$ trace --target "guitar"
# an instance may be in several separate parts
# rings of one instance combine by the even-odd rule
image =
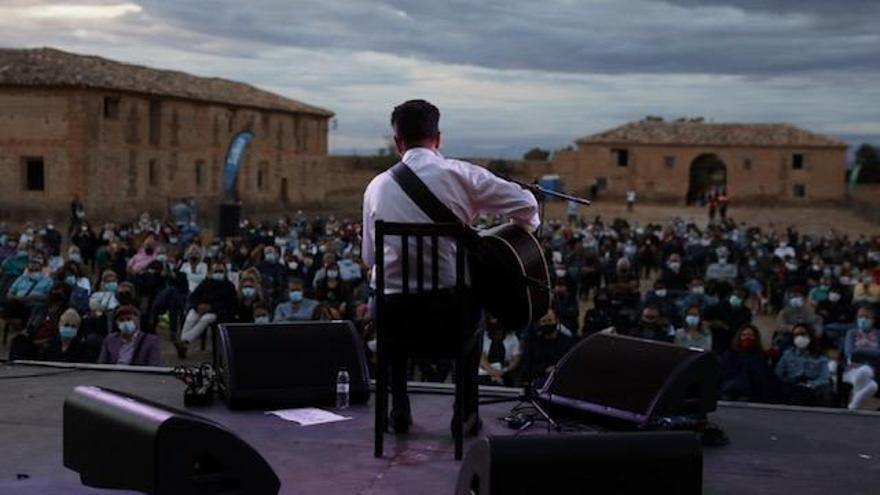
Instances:
[[[497,319],[505,330],[520,331],[544,316],[551,307],[551,291],[548,265],[539,241],[524,228],[514,224],[505,224],[477,232],[476,238],[468,244],[469,264],[473,286],[485,309]]]
[[[486,310],[494,316],[506,330],[520,331],[540,318],[550,309],[551,293],[548,265],[538,240],[522,227],[514,224],[507,224],[480,231],[476,231],[466,226],[472,233],[467,242],[469,266],[474,289]],[[404,191],[435,223],[462,223],[426,186],[404,163],[400,162],[390,169],[391,175]]]

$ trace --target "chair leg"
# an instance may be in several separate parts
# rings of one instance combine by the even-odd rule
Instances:
[[[379,458],[383,456],[384,438],[385,433],[388,413],[388,364],[380,349],[377,353],[375,389],[374,397],[375,403],[374,432],[374,457]]]
[[[460,354],[456,357],[455,370],[455,396],[454,409],[453,434],[455,445],[455,460],[460,461],[463,456],[463,427],[465,419],[464,403],[466,382],[465,361],[464,355]]]

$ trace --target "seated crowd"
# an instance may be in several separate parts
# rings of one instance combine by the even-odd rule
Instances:
[[[793,226],[783,230],[753,228],[727,219],[702,227],[676,219],[667,225],[631,225],[623,220],[573,218],[565,223],[553,221],[544,226],[539,237],[553,268],[554,308],[531,328],[513,333],[488,317],[479,372],[483,384],[518,385],[542,379],[578,340],[597,332],[610,332],[704,349],[718,355],[722,368],[721,395],[724,399],[829,405],[846,389],[849,407],[857,408],[878,391],[874,372],[880,364],[880,332],[876,312],[880,297],[880,238],[854,238],[832,232],[822,236],[801,235]],[[273,223],[243,221],[240,239],[204,240],[196,225],[154,220],[145,214],[129,225],[104,224],[97,232],[83,220],[66,239],[50,224],[40,227],[28,224],[18,233],[0,226],[0,309],[8,333],[16,334],[10,344],[10,358],[140,365],[160,365],[160,329],[166,328],[181,358],[214,325],[225,322],[258,323],[350,319],[363,334],[369,356],[376,346],[368,315],[367,268],[361,258],[360,224],[347,220],[305,216],[301,212]],[[413,364],[413,377],[444,382],[450,375],[450,363],[419,361]],[[760,328],[753,315],[777,315],[773,328]]]

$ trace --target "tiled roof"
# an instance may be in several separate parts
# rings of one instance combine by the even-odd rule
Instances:
[[[331,111],[310,105],[242,83],[219,78],[198,77],[184,72],[156,69],[118,62],[100,57],[76,54],[50,48],[32,49],[0,49],[0,85],[23,86],[72,87],[125,91],[198,100],[281,111],[312,114],[328,117],[334,115]]]
[[[791,147],[847,147],[845,142],[828,136],[811,132],[788,124],[780,123],[765,124],[761,123],[711,123],[690,121],[665,122],[661,121],[641,121],[628,123],[618,127],[578,139],[577,144],[624,144],[681,145],[748,146]]]

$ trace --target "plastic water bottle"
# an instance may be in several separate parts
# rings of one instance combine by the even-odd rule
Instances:
[[[347,370],[343,369],[337,373],[336,388],[336,408],[340,410],[347,409],[349,406],[350,380],[349,374]]]

